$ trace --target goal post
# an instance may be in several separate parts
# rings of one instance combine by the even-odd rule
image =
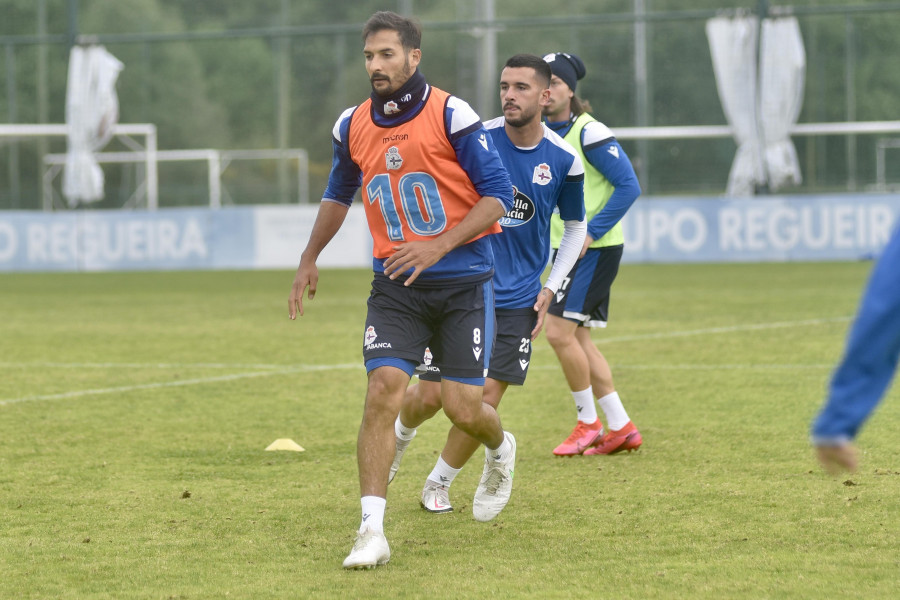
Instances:
[[[148,210],[156,210],[158,206],[157,129],[154,124],[144,123],[136,124],[116,124],[112,129],[113,136],[123,138],[129,138],[133,136],[143,136],[145,140],[143,151],[143,160],[146,171],[146,176],[142,191]],[[0,124],[0,138],[60,137],[68,137],[69,127],[65,124]],[[53,209],[52,200],[45,194],[43,200],[43,210],[48,211]]]
[[[155,159],[156,163],[198,161],[207,163],[207,180],[209,195],[209,207],[215,209],[223,207],[223,196],[227,198],[227,192],[223,192],[222,175],[233,161],[268,160],[287,160],[297,163],[297,204],[305,204],[309,203],[309,159],[305,149],[297,148],[289,148],[284,150],[274,149],[224,150],[212,149],[157,150]],[[100,152],[93,154],[99,164],[114,164],[143,163],[146,159],[145,153],[140,150],[130,152]],[[65,154],[46,154],[43,162],[51,168],[50,175],[44,183],[45,187],[50,186],[59,169],[65,162]]]

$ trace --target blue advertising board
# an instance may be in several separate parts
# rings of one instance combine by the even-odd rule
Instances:
[[[700,199],[686,198],[638,199],[623,221],[625,240],[624,260],[632,262],[740,262],[854,260],[873,256],[883,248],[900,216],[900,195],[825,195],[819,196],[768,196],[743,199]]]
[[[0,271],[76,271],[295,268],[313,225],[318,209],[317,205],[210,208],[174,208],[155,211],[99,211],[85,210],[50,212],[0,211]],[[900,196],[884,194],[810,196],[768,196],[743,199],[705,198],[640,198],[624,218],[625,262],[738,262],[852,260],[877,256],[900,219]],[[371,240],[361,206],[352,206],[341,230],[320,257],[319,267],[371,267]]]

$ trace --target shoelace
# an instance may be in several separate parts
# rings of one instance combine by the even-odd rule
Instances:
[[[501,484],[508,478],[500,467],[492,467],[488,475],[488,478],[485,482],[485,489],[488,494],[492,495],[496,495]]]
[[[368,543],[374,536],[375,532],[371,530],[367,530],[365,533],[361,534],[357,533],[357,537],[353,547],[353,551],[355,552],[365,547]]]

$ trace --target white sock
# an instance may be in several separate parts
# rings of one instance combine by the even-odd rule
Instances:
[[[577,409],[578,420],[586,424],[592,424],[596,422],[598,418],[591,386],[586,389],[576,392],[571,392]]]
[[[377,531],[383,532],[383,523],[386,504],[386,499],[375,496],[361,496],[362,520],[359,530],[361,531],[366,527],[370,528]]]
[[[630,419],[619,397],[618,393],[615,391],[597,400],[607,419],[607,426],[609,430],[614,431],[621,429],[627,425]]]
[[[395,435],[402,440],[406,441],[410,441],[415,437],[417,430],[416,428],[407,428],[402,424],[399,414],[395,422]]]
[[[454,468],[444,461],[443,457],[439,457],[437,462],[432,472],[427,478],[429,480],[449,488],[457,474],[461,471],[461,468]]]
[[[512,451],[512,446],[504,433],[504,437],[503,441],[499,447],[495,449],[488,449],[486,446],[486,451],[489,457],[495,460],[508,460],[509,456]]]

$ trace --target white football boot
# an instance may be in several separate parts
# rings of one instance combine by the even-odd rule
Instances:
[[[430,480],[426,480],[421,499],[421,506],[429,512],[438,514],[451,512],[453,509],[449,499],[449,488]]]
[[[509,501],[512,489],[516,452],[516,442],[514,437],[510,432],[505,432],[506,437],[509,441],[512,449],[507,460],[500,460],[499,456],[494,456],[494,451],[485,447],[486,456],[483,473],[475,494],[473,505],[473,514],[475,519],[479,521],[490,521],[500,513]]]
[[[388,543],[383,533],[367,527],[358,532],[353,548],[350,553],[343,562],[343,569],[370,569],[387,563],[390,558],[390,551]]]

